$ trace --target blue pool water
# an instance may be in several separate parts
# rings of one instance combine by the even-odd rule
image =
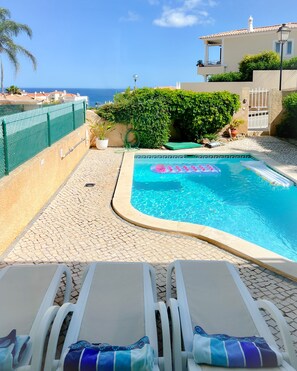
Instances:
[[[288,188],[273,185],[242,165],[241,161],[255,160],[249,156],[235,156],[231,155],[217,156],[153,156],[137,155],[135,159],[135,163],[131,204],[142,213],[159,218],[170,220],[187,222],[209,226],[232,234],[277,253],[292,260],[297,261],[297,186],[292,186]],[[176,174],[162,174],[153,172],[150,167],[157,164],[206,164],[215,165],[222,171],[217,174],[200,174],[196,173]]]

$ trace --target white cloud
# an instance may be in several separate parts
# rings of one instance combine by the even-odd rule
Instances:
[[[173,27],[178,28],[192,26],[196,24],[208,24],[213,22],[213,19],[209,15],[205,8],[214,6],[217,4],[215,0],[182,0],[180,7],[174,7],[164,6],[161,16],[153,21],[154,24],[161,27]],[[148,0],[153,1],[155,0]]]
[[[213,21],[208,12],[202,8],[206,7],[205,6],[205,2],[202,0],[183,0],[183,4],[179,7],[174,7],[164,6],[161,16],[153,21],[154,24],[161,27],[171,27],[180,28],[185,27],[192,26],[196,24],[203,24],[212,23]],[[213,0],[209,0],[207,4],[211,3],[214,4]]]
[[[177,27],[175,28],[182,27],[191,26],[197,23],[197,16],[192,14],[187,14],[182,10],[177,8],[175,9],[171,9],[167,7],[163,7],[163,12],[160,18],[156,19],[155,19],[153,23],[158,26],[165,27]]]
[[[183,8],[185,9],[189,9],[189,10],[197,8],[200,4],[201,6],[201,0],[185,0],[184,3]]]
[[[123,17],[120,18],[120,21],[127,22],[136,22],[140,20],[140,16],[136,13],[132,11],[128,11],[128,12],[127,16]]]

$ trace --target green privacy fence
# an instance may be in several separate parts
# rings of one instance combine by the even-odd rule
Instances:
[[[0,117],[1,126],[0,135],[0,177],[7,175],[14,169],[40,152],[82,125],[85,121],[86,113],[86,104],[84,100],[80,102],[68,103],[46,107],[38,109],[6,116]]]

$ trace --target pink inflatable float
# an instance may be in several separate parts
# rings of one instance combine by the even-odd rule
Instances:
[[[152,171],[158,173],[220,173],[221,171],[217,166],[208,164],[204,164],[196,165],[192,164],[170,165],[158,164],[156,165],[152,165],[151,168]]]

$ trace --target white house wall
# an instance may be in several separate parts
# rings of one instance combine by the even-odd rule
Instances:
[[[253,32],[244,35],[225,37],[223,44],[223,51],[222,49],[224,65],[226,66],[226,72],[238,70],[238,65],[245,55],[252,55],[260,53],[264,51],[270,51],[274,50],[274,43],[278,41],[277,34],[276,32],[265,32],[261,33],[257,32]],[[297,56],[297,45],[293,42],[297,40],[297,30],[292,28],[290,35],[289,40],[293,41],[292,50],[292,54],[288,56],[284,53],[284,59],[293,57]],[[286,48],[284,45],[284,51]]]

